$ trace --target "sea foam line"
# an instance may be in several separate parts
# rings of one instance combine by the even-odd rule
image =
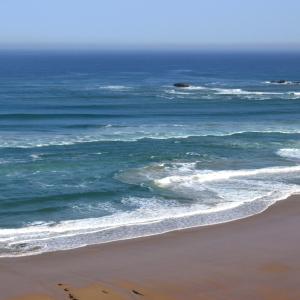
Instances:
[[[236,201],[221,202],[217,205],[212,206],[199,202],[189,205],[180,205],[175,201],[166,201],[162,199],[152,198],[148,199],[131,197],[122,201],[127,205],[131,205],[139,207],[133,211],[121,212],[106,217],[64,221],[56,224],[36,223],[24,228],[14,229],[0,229],[0,247],[2,251],[1,256],[16,256],[29,255],[58,250],[63,250],[80,247],[90,244],[96,244],[157,234],[169,231],[187,228],[221,223],[246,217],[261,212],[277,200],[284,199],[292,193],[299,192],[300,188],[296,185],[282,184],[278,186],[272,183],[264,183],[260,177],[253,181],[240,181],[235,183],[245,184],[249,187],[262,189],[262,193],[253,193],[254,197],[246,199],[239,199],[238,194],[232,193],[231,185],[235,182],[227,182],[226,189],[220,185],[215,185],[216,189],[230,194]],[[195,165],[191,164],[177,163],[175,172],[189,175],[179,177],[184,183],[191,179],[199,183],[225,182],[232,178],[245,177],[250,178],[259,175],[272,174],[271,179],[276,174],[299,172],[300,166],[267,168],[252,170],[238,170],[216,171],[205,170],[201,171],[195,169]],[[174,169],[168,169],[169,172],[174,172]],[[176,186],[180,185],[180,182],[176,182]],[[214,186],[208,186],[210,190]],[[165,178],[172,178],[171,175]]]
[[[140,127],[142,128],[131,127],[121,128],[117,129],[113,127],[106,127],[103,129],[99,129],[97,134],[92,134],[68,136],[38,137],[31,138],[23,136],[21,137],[14,136],[13,138],[0,137],[0,148],[34,148],[54,146],[66,146],[81,143],[89,143],[105,141],[110,142],[118,141],[131,142],[135,142],[142,139],[152,139],[156,140],[173,139],[180,139],[192,137],[218,136],[231,136],[236,134],[255,133],[271,133],[294,134],[300,133],[300,129],[295,126],[288,128],[283,127],[273,128],[269,126],[261,125],[265,129],[260,129],[258,125],[253,128],[247,127],[238,131],[232,128],[224,129],[217,125],[211,129],[204,128],[199,125],[190,126],[186,125],[174,125],[169,127],[167,126]],[[230,125],[235,128],[240,125]]]
[[[235,170],[227,171],[229,170],[223,171],[198,171],[200,172],[195,174],[186,176],[183,175],[179,176],[171,176],[161,179],[155,181],[156,185],[164,186],[173,183],[179,183],[187,180],[201,183],[227,179],[241,177],[246,177],[258,175],[263,174],[271,174],[280,173],[295,172],[300,171],[300,166],[296,166],[292,167],[281,167],[267,168],[252,170]]]
[[[115,241],[142,237],[160,234],[171,231],[189,228],[223,223],[247,217],[261,212],[276,201],[286,198],[289,194],[278,197],[273,197],[274,200],[269,200],[261,199],[241,204],[241,205],[224,210],[202,214],[195,212],[185,216],[181,216],[166,218],[159,220],[147,222],[133,223],[103,230],[96,230],[92,232],[83,232],[75,234],[70,234],[53,237],[44,238],[20,239],[18,241],[7,243],[0,242],[0,246],[3,250],[8,244],[10,251],[2,252],[0,256],[4,257],[25,256],[60,250],[66,250],[81,247],[88,245],[104,243]]]

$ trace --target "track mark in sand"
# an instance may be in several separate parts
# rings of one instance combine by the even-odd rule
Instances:
[[[136,294],[138,295],[143,296],[144,296],[144,295],[134,290],[131,291]]]
[[[125,289],[120,288],[117,286],[108,286],[104,284],[99,284],[93,283],[87,286],[79,287],[75,287],[64,283],[60,283],[59,287],[64,294],[63,299],[80,300],[94,300],[107,299],[128,300],[134,298],[133,294],[129,295],[129,293],[135,293],[136,297],[145,296],[135,290],[132,290],[132,286]]]
[[[80,300],[76,298],[71,294],[69,292],[68,297],[69,298],[73,300]],[[67,288],[62,289],[66,292],[67,292],[70,290]],[[59,284],[57,285],[62,287],[64,284],[60,283],[57,283]]]

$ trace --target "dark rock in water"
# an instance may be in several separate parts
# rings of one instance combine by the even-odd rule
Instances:
[[[189,84],[185,83],[176,83],[174,84],[173,85],[173,86],[178,87],[189,87]]]
[[[282,79],[278,81],[277,81],[274,80],[269,82],[273,83],[281,83],[282,84],[287,82],[283,79]]]
[[[300,81],[292,81],[294,82],[283,80],[285,79],[282,79],[278,81],[273,80],[269,82],[271,83],[275,83],[284,84],[284,83],[289,84],[300,84]]]

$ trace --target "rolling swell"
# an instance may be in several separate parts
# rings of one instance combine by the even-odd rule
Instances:
[[[141,127],[105,125],[85,125],[67,126],[71,129],[83,130],[75,136],[72,130],[69,134],[52,136],[51,134],[39,135],[41,134],[29,135],[22,135],[9,138],[0,136],[0,148],[35,148],[55,146],[61,146],[65,147],[77,144],[95,143],[102,142],[135,142],[142,139],[151,139],[155,140],[168,139],[185,139],[191,137],[204,137],[209,136],[222,137],[234,135],[259,134],[263,135],[271,133],[286,134],[292,135],[300,133],[300,129],[296,128],[292,125],[286,124],[278,124],[271,126],[264,124],[251,124],[244,126],[240,126],[237,124],[232,124],[225,129],[222,124],[212,124],[208,127],[202,124],[198,124],[193,126],[184,125],[174,126],[145,126]],[[93,130],[87,134],[85,130]],[[43,132],[42,128],[39,130]]]
[[[69,114],[60,114],[54,113],[52,114],[1,114],[0,116],[0,120],[10,120],[10,122],[12,118],[16,120],[20,119],[21,120],[26,120],[30,121],[33,120],[48,119],[52,120],[59,119],[78,119],[78,114],[74,113],[74,114],[67,113]],[[113,114],[95,114],[91,113],[89,114],[80,114],[79,118],[87,119],[103,117],[118,118],[125,116],[127,116],[125,114],[121,114],[117,115]]]

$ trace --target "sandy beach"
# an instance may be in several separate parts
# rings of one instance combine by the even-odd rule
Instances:
[[[103,299],[268,299],[300,299],[300,287],[299,283],[300,273],[300,196],[294,195],[283,201],[279,201],[260,214],[232,222],[171,232],[159,235],[98,245],[94,245],[67,251],[60,251],[25,257],[0,259],[0,299],[33,300],[70,299],[84,300]]]

